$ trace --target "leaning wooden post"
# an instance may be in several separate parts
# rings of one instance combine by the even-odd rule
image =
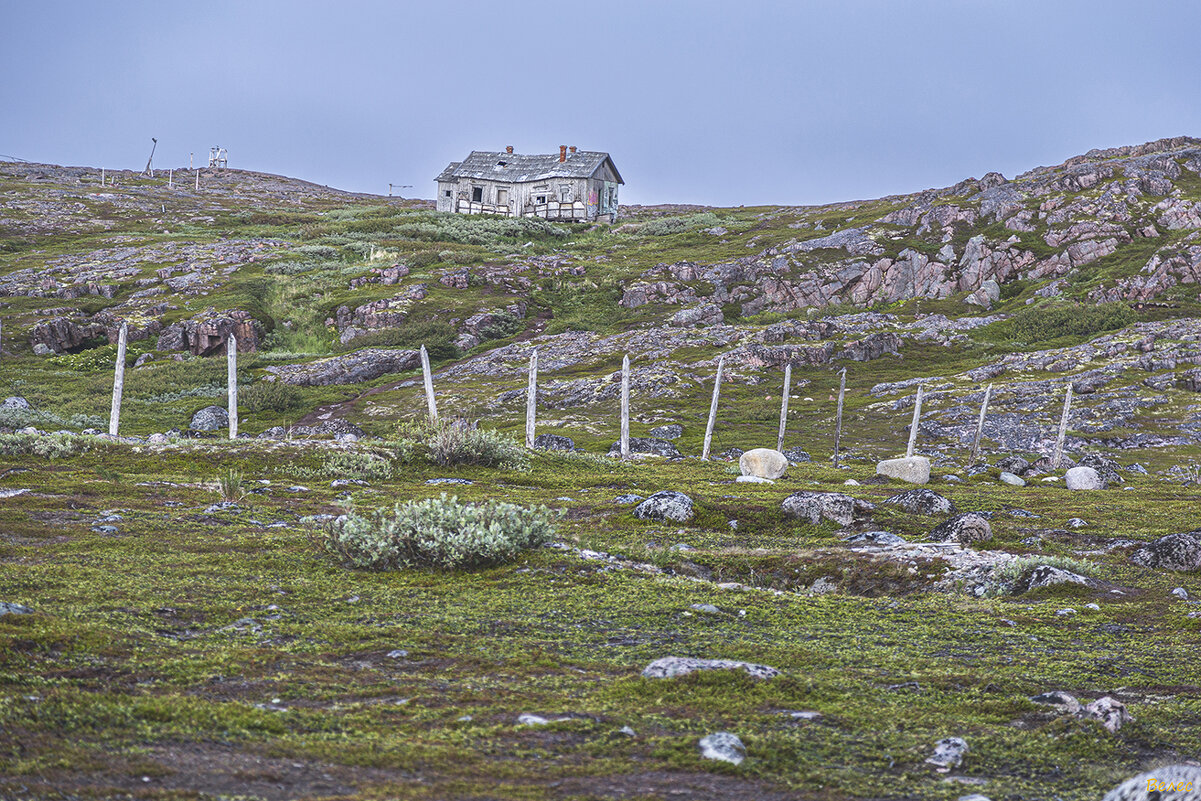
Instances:
[[[839,456],[845,391],[846,375],[846,368],[844,367],[840,372],[840,387],[837,405],[836,420],[836,426],[834,446],[833,464],[835,468],[839,468]]]
[[[709,414],[703,446],[701,459],[706,461],[709,457],[711,442],[717,411],[724,364],[724,355],[719,358]]]
[[[791,363],[787,363],[785,367],[784,382],[777,445],[777,450],[782,451],[783,449],[786,427],[788,407],[790,394],[791,370]]]
[[[992,385],[988,384],[981,407],[972,447],[969,463],[974,465],[978,463],[980,452],[980,446],[984,424],[991,395]]]
[[[127,340],[127,325],[123,322],[119,333],[118,350],[115,365],[115,371],[114,384],[109,426],[109,434],[114,437],[118,436],[120,411],[121,407],[123,389]]]
[[[438,418],[429,359],[426,348],[423,344],[420,349],[420,359],[423,372],[424,388],[427,401],[428,411],[431,422],[437,423]]]
[[[199,170],[196,170],[195,175],[195,190],[199,191]]]
[[[908,443],[906,457],[909,458],[913,457],[918,433],[923,396],[924,385],[919,385],[917,392],[914,411]]]
[[[173,190],[173,169],[169,169],[169,177],[168,188]]]
[[[528,382],[526,412],[526,447],[532,449],[535,441],[537,380],[538,358],[536,347],[530,357],[528,373]]]
[[[228,336],[226,345],[227,355],[227,372],[228,406],[230,440],[235,440],[238,436],[238,404],[237,371],[237,343],[236,338],[232,333]]]
[[[630,455],[629,434],[629,394],[630,378],[629,357],[627,353],[623,358],[621,379],[620,422],[620,453],[622,459],[628,459]]]
[[[1061,463],[1066,433],[1070,412],[1072,397],[1072,386],[1069,382],[1066,392],[1061,419],[1058,430],[1054,453],[1052,460],[1052,469],[1058,469]]]

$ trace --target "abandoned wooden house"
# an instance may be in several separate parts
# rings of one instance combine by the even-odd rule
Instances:
[[[437,211],[458,213],[534,217],[556,220],[615,220],[618,212],[618,186],[624,183],[608,153],[581,151],[575,147],[561,146],[558,155],[516,155],[510,145],[504,152],[473,151],[463,162],[452,162],[437,178]]]

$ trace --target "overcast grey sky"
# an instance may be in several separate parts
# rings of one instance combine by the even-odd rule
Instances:
[[[624,203],[811,204],[915,191],[996,170],[1008,176],[1089,150],[1177,135],[1201,135],[1201,3],[1184,0],[1006,0],[842,0],[835,2],[612,0],[602,3],[491,0],[484,2],[345,0],[339,2],[0,0],[0,154],[32,161],[140,169],[157,137],[156,167],[185,166],[190,152],[204,160],[211,145],[228,147],[231,166],[289,175],[349,190],[386,193],[388,182],[413,185],[406,196],[433,197],[435,174],[473,149],[553,153],[561,143],[610,152],[625,180]]]

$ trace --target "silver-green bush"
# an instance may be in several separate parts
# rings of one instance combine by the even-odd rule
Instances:
[[[499,564],[510,561],[523,550],[543,545],[552,538],[557,513],[543,506],[529,508],[498,501],[468,504],[443,494],[440,498],[408,502],[364,516],[353,512],[338,518],[322,529],[318,536],[320,544],[326,551],[339,557],[345,566],[360,569],[384,570],[414,567],[428,567],[448,570],[473,568]]]
[[[356,479],[366,481],[385,481],[391,478],[393,474],[392,464],[388,459],[376,453],[356,451],[337,451],[326,456],[322,466],[325,474],[337,478]]]
[[[528,454],[520,443],[497,431],[482,429],[465,420],[441,420],[431,428],[427,441],[430,459],[441,466],[451,466],[463,464],[514,469],[522,469],[528,466]]]

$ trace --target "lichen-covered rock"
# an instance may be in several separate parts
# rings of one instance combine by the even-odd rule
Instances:
[[[222,429],[229,425],[229,416],[227,410],[221,407],[213,405],[201,409],[194,414],[188,427],[196,431],[212,431]]]
[[[574,449],[574,442],[572,438],[560,435],[550,434],[540,434],[535,437],[533,444],[535,448],[550,450],[556,450],[569,451]]]
[[[770,679],[782,674],[779,670],[769,666],[741,661],[724,659],[708,659],[672,656],[653,660],[640,674],[645,678],[674,678],[687,675],[697,671],[720,670],[741,670],[751,677],[757,679]]]
[[[1063,691],[1053,690],[1033,697],[1029,700],[1037,704],[1055,707],[1063,712],[1074,715],[1079,713],[1082,708],[1077,698]]]
[[[677,522],[686,522],[693,517],[694,512],[692,499],[687,495],[678,491],[664,490],[653,494],[640,503],[634,510],[634,516],[640,519],[667,520]]]
[[[779,451],[767,448],[756,448],[741,454],[739,461],[740,470],[742,475],[774,480],[783,476],[788,466],[788,459]]]
[[[630,453],[655,455],[667,458],[679,458],[681,454],[673,443],[658,438],[650,438],[630,437],[629,442]],[[620,455],[621,449],[620,440],[613,443],[608,451],[610,456]]]
[[[978,513],[969,512],[956,515],[937,526],[929,533],[929,540],[937,542],[954,542],[965,544],[990,539],[992,535],[991,526],[988,520]]]
[[[782,451],[783,455],[787,458],[790,463],[806,463],[812,461],[810,454],[799,448],[795,447],[786,449]]]
[[[665,440],[673,440],[682,436],[684,432],[682,425],[678,424],[668,424],[650,429],[649,433],[652,437]]]
[[[1120,467],[1117,462],[1100,454],[1094,453],[1089,453],[1080,458],[1078,465],[1090,468],[1096,471],[1106,486],[1110,486],[1125,483],[1120,471]]]
[[[1062,584],[1074,584],[1084,586],[1096,586],[1096,581],[1070,571],[1044,564],[1038,565],[1028,572],[1015,587],[1015,592],[1021,593]]]
[[[1081,714],[1086,717],[1100,721],[1105,729],[1115,734],[1124,724],[1133,721],[1133,717],[1129,713],[1124,704],[1109,696],[1104,696],[1083,706]]]
[[[1170,534],[1155,540],[1132,553],[1131,559],[1134,563],[1145,567],[1158,568],[1175,571],[1187,571],[1201,569],[1201,529],[1189,532]]]
[[[1126,781],[1106,794],[1101,801],[1197,801],[1201,796],[1201,767],[1189,765],[1171,765],[1152,770],[1138,775]]]
[[[954,513],[956,509],[953,503],[947,498],[931,490],[924,488],[915,488],[888,498],[883,503],[895,505],[910,513],[929,515]]]
[[[804,520],[816,525],[823,519],[830,520],[842,526],[852,525],[856,511],[870,511],[874,508],[871,504],[840,493],[801,491],[788,496],[782,503],[781,508],[785,514]]]

